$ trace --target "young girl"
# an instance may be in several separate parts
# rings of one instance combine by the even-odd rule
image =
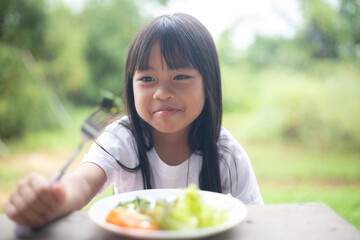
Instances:
[[[79,166],[75,171],[64,176],[60,181],[49,187],[48,182],[43,176],[33,174],[19,183],[5,207],[5,213],[17,223],[33,227],[38,227],[69,212],[81,209],[97,194],[113,184],[115,193],[154,188],[183,188],[191,184],[195,184],[204,190],[226,193],[230,193],[247,204],[259,204],[263,203],[254,173],[248,157],[245,152],[229,132],[221,126],[222,112],[221,80],[217,53],[212,37],[206,28],[197,19],[185,14],[176,14],[158,17],[146,24],[137,34],[131,44],[126,64],[125,83],[127,115],[109,125],[94,143]]]

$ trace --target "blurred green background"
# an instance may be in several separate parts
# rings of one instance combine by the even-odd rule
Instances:
[[[230,40],[233,28],[226,29],[216,41],[222,67],[224,108],[223,124],[229,129],[249,154],[266,204],[301,202],[324,202],[360,230],[360,2],[356,0],[338,0],[336,7],[325,0],[299,0],[303,23],[292,38],[257,36],[249,48],[238,50]],[[141,6],[146,0],[97,1],[87,0],[83,11],[75,14],[59,0],[13,0],[0,2],[0,212],[18,179],[33,171],[38,171],[48,176],[63,163],[74,148],[80,138],[80,124],[99,103],[103,91],[110,91],[122,97],[124,68],[129,42],[140,26],[152,17],[142,13]],[[165,5],[169,2],[165,0],[152,0],[152,4]]]

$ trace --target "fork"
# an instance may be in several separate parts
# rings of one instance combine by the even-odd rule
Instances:
[[[100,107],[97,108],[83,123],[81,127],[81,140],[77,147],[73,152],[67,161],[52,177],[49,182],[49,186],[52,186],[55,182],[59,181],[73,161],[75,160],[85,143],[89,140],[95,139],[106,125],[112,121],[122,110],[122,104],[120,100],[113,95],[107,94],[108,95],[103,97]],[[23,237],[28,235],[32,233],[32,229],[28,226],[16,224],[14,228],[14,233],[16,237]]]

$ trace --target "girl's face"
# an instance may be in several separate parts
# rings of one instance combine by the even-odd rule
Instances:
[[[183,131],[188,131],[192,122],[198,117],[202,110],[205,102],[204,85],[202,77],[198,70],[191,68],[176,69],[172,70],[168,68],[166,63],[162,56],[159,43],[155,43],[152,47],[149,56],[148,69],[134,72],[133,86],[135,106],[137,111],[141,118],[158,131],[162,133],[179,133]]]

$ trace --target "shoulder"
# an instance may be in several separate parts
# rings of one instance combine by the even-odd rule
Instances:
[[[219,143],[230,141],[231,141],[235,140],[233,136],[232,135],[229,130],[227,130],[223,125],[220,130]]]
[[[132,137],[132,134],[128,126],[129,124],[129,118],[126,116],[124,116],[120,118],[115,120],[105,127],[103,131],[99,137],[102,138],[106,137],[107,138],[117,138],[115,139],[123,138]]]
[[[250,160],[246,152],[236,139],[233,136],[225,127],[222,127],[218,143],[219,147],[220,166],[222,171],[229,171],[240,172],[243,174],[251,170]]]
[[[109,124],[98,137],[97,142],[101,144],[102,146],[106,146],[106,148],[115,151],[120,151],[115,149],[123,148],[125,150],[128,148],[136,148],[135,139],[128,126],[129,122],[129,118],[127,116],[123,116]]]
[[[221,129],[219,138],[218,143],[219,151],[220,155],[225,155],[238,153],[236,154],[245,154],[247,158],[247,156],[244,149],[242,147],[239,143],[230,132],[226,128],[222,126]]]
[[[104,128],[104,132],[110,132],[114,133],[125,130],[129,130],[128,129],[127,127],[124,127],[129,124],[129,120],[128,116],[125,115],[113,121]]]
[[[117,166],[119,162],[129,167],[134,167],[137,163],[137,147],[135,139],[129,128],[124,123],[128,123],[128,117],[123,117],[116,120],[109,124],[103,131],[94,141],[84,159],[88,161],[99,163],[103,163],[112,165],[112,167]]]

